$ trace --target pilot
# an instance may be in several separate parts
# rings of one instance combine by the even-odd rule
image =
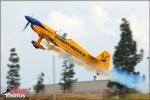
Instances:
[[[66,39],[67,35],[67,33],[63,33],[62,38]]]

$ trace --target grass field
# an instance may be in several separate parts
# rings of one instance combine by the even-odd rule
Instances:
[[[112,97],[109,96],[105,94],[99,93],[59,93],[57,94],[56,95],[56,100],[150,100],[150,96],[149,94],[145,94],[135,93],[129,94],[119,97],[112,96]],[[9,98],[6,99],[2,98],[0,100],[53,100],[53,94],[40,94],[38,95],[27,95],[26,98],[22,99],[14,98],[15,99]]]

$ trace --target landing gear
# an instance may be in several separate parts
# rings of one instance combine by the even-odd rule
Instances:
[[[96,75],[99,75],[99,73],[96,73]]]
[[[37,42],[35,41],[31,41],[31,42],[36,49],[41,49],[45,50],[45,48]]]
[[[40,48],[35,45],[35,41],[31,41],[31,42],[36,49]]]
[[[101,74],[100,73],[99,71],[96,71],[96,74],[97,76]]]

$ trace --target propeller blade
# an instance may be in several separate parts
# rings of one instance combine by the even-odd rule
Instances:
[[[25,31],[25,30],[29,24],[29,22],[24,26],[23,31]]]

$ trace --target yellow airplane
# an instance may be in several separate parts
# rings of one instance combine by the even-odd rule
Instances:
[[[65,32],[61,37],[58,33],[57,35],[57,31],[56,31],[42,23],[36,19],[32,17],[28,16],[25,16],[26,20],[27,18],[28,23],[25,25],[24,29],[25,31],[26,27],[30,24],[29,23],[31,24],[31,28],[37,33],[39,37],[36,41],[32,41],[33,46],[38,49],[38,48],[41,49],[45,50],[45,49],[40,43],[42,39],[44,39],[48,41],[46,42],[50,42],[56,46],[64,50],[75,57],[82,60],[88,64],[89,64],[95,67],[97,71],[97,75],[99,75],[99,72],[100,74],[102,70],[107,71],[109,70],[110,60],[110,53],[106,51],[104,51],[96,57],[94,57],[85,50],[79,45],[71,39],[66,39],[67,34]]]

